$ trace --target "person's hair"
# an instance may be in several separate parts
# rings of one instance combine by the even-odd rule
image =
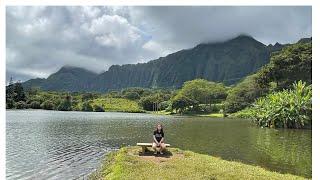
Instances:
[[[156,131],[158,131],[158,127],[160,124],[161,128],[161,132],[163,132],[163,128],[162,124],[158,123],[155,128]]]

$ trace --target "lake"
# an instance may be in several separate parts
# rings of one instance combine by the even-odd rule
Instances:
[[[312,130],[291,130],[259,128],[246,119],[238,119],[176,116],[167,116],[138,113],[120,113],[104,112],[100,113],[92,112],[67,112],[36,110],[7,110],[6,115],[6,179],[72,179],[85,178],[100,165],[105,153],[116,150],[124,146],[131,146],[139,142],[152,142],[152,133],[156,123],[160,122],[164,125],[165,141],[175,147],[200,153],[221,157],[222,159],[238,161],[248,164],[258,165],[267,169],[284,173],[289,173],[311,178],[312,150]]]

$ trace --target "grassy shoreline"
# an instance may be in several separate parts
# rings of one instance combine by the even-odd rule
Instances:
[[[125,147],[115,152],[110,153],[102,163],[102,167],[90,175],[90,179],[170,179],[280,179],[305,179],[305,178],[289,174],[283,174],[276,172],[269,171],[260,167],[236,162],[223,160],[219,158],[207,155],[195,153],[190,151],[185,151],[175,148],[169,148],[169,151],[163,156],[155,156],[150,152],[144,155],[140,155],[140,148],[135,146],[133,147]]]
[[[220,113],[207,113],[209,114],[201,113],[186,113],[182,114],[170,112],[164,111],[156,111],[158,112],[151,111],[147,111],[145,112],[149,114],[162,115],[175,115],[188,116],[192,116],[207,117],[222,118],[224,117],[224,114]]]

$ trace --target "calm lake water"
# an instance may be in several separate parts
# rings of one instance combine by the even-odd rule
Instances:
[[[134,145],[138,142],[151,142],[153,129],[157,122],[161,122],[164,126],[166,142],[171,144],[175,147],[200,153],[218,156],[227,160],[233,160],[261,166],[269,170],[300,175],[306,177],[311,177],[311,134],[312,130],[279,130],[258,128],[245,119],[231,119],[195,117],[179,117],[144,114],[114,113],[66,112],[35,110],[27,110],[23,111],[7,111],[6,118],[6,172],[7,179],[71,179],[86,178],[89,173],[99,167],[105,153],[126,146]]]

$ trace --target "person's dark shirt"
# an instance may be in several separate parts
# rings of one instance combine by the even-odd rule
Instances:
[[[160,132],[157,130],[155,130],[154,133],[154,135],[157,141],[160,143],[161,139],[164,138],[164,133],[162,129]]]

